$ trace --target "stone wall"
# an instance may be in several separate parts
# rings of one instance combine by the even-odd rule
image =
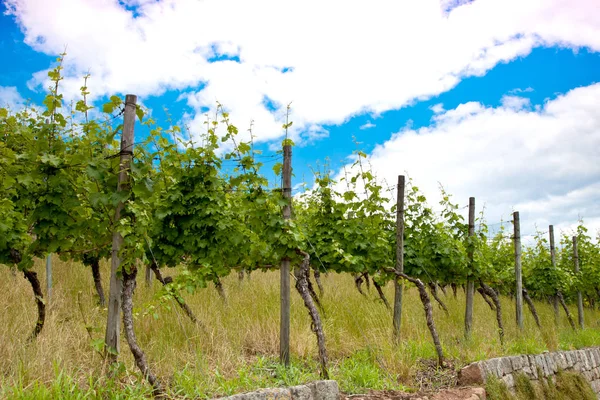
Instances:
[[[257,391],[220,398],[219,400],[339,400],[340,393],[337,382],[332,380],[321,380],[302,385],[286,388],[262,389]]]
[[[514,373],[519,372],[523,373],[533,380],[539,380],[538,370],[543,377],[552,377],[560,370],[580,372],[590,383],[595,393],[600,394],[600,347],[569,351],[547,352],[537,355],[526,355],[502,357],[473,363],[463,368],[459,374],[459,385],[484,385],[488,377],[494,376],[501,380],[510,388],[514,388]]]

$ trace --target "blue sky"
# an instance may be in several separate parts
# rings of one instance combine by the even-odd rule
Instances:
[[[212,109],[217,99],[231,111],[233,121],[243,132],[253,118],[258,148],[271,155],[281,140],[285,105],[292,101],[295,183],[311,180],[311,169],[328,160],[334,175],[339,175],[356,147],[353,136],[368,155],[377,176],[393,184],[397,174],[407,172],[435,203],[439,181],[463,204],[469,196],[477,196],[491,223],[508,217],[512,210],[519,209],[529,230],[551,223],[568,230],[581,216],[595,228],[600,228],[600,171],[596,157],[600,151],[600,67],[600,12],[591,0],[579,0],[567,7],[563,2],[551,0],[542,8],[532,2],[488,0],[462,1],[414,0],[401,5],[382,0],[367,8],[358,3],[290,2],[287,9],[268,0],[256,2],[253,8],[239,1],[215,2],[134,0],[101,2],[90,0],[56,0],[51,6],[30,0],[3,0],[0,28],[0,101],[17,107],[27,98],[38,104],[44,96],[45,70],[52,66],[57,54],[67,46],[64,88],[66,98],[75,98],[84,73],[91,70],[90,86],[97,105],[113,94],[135,93],[160,123],[165,123],[163,105],[167,107],[174,120],[191,127],[193,135],[200,133],[205,112]],[[223,9],[231,10],[227,18],[208,18]],[[310,13],[311,7],[319,5],[319,14]]]

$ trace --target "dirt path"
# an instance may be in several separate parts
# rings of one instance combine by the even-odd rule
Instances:
[[[389,391],[372,391],[366,394],[348,395],[342,394],[341,398],[344,400],[484,400],[486,397],[484,388],[453,388],[451,389],[445,389],[435,393],[425,393],[411,394],[403,392]]]

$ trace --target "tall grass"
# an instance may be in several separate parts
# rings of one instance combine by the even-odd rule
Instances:
[[[268,386],[296,384],[318,378],[317,348],[309,317],[298,294],[292,291],[291,340],[292,367],[287,370],[278,365],[279,281],[277,272],[257,273],[240,283],[234,275],[223,280],[227,298],[225,304],[212,285],[184,298],[207,328],[205,333],[190,322],[173,301],[162,307],[157,299],[160,283],[147,288],[140,277],[135,295],[136,331],[139,341],[156,373],[168,384],[172,393],[184,397],[209,397]],[[31,398],[54,398],[53,393],[69,390],[71,398],[101,397],[108,391],[124,398],[145,397],[150,393],[149,387],[142,384],[124,338],[121,343],[120,368],[114,379],[107,380],[101,357],[94,349],[79,311],[76,294],[81,291],[82,307],[95,339],[104,338],[106,311],[97,306],[91,271],[80,264],[60,261],[55,256],[53,296],[44,330],[35,342],[27,344],[27,337],[35,324],[36,313],[31,288],[22,275],[12,276],[6,267],[0,283],[0,397]],[[435,358],[435,350],[431,342],[416,288],[408,286],[405,293],[401,345],[395,346],[392,341],[391,314],[378,298],[374,289],[364,297],[354,288],[352,276],[332,274],[322,277],[325,290],[323,301],[325,309],[324,326],[331,363],[331,374],[346,391],[359,392],[367,388],[396,389],[414,388],[419,359]],[[449,308],[448,316],[434,304],[434,315],[446,355],[458,366],[477,360],[507,354],[537,353],[547,350],[578,348],[600,344],[599,312],[586,309],[586,330],[573,332],[564,317],[556,330],[552,307],[543,303],[536,304],[544,328],[540,331],[529,314],[525,313],[525,330],[519,335],[514,318],[514,304],[507,298],[502,298],[505,323],[506,345],[501,347],[498,337],[494,313],[480,297],[475,298],[473,336],[466,342],[463,336],[464,295],[460,289],[457,298],[441,296]],[[104,286],[108,290],[109,266],[106,262],[102,267]],[[42,261],[38,261],[35,268],[42,279],[45,275]],[[393,299],[393,288],[390,283],[384,290],[389,299]]]

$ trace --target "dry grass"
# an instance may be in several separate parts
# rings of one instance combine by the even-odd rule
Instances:
[[[316,341],[310,329],[310,321],[299,296],[292,292],[292,368],[287,371],[278,366],[279,281],[277,272],[257,273],[240,285],[236,275],[223,280],[228,301],[226,305],[212,286],[184,298],[208,329],[205,334],[191,323],[172,301],[164,308],[157,300],[160,284],[146,288],[140,275],[134,302],[136,306],[136,332],[140,343],[157,374],[169,383],[174,393],[183,396],[210,396],[271,385],[292,384],[317,378]],[[35,343],[27,344],[26,339],[33,327],[36,315],[30,286],[21,274],[14,277],[4,267],[4,279],[0,280],[0,364],[2,388],[0,395],[24,398],[56,389],[55,385],[73,385],[92,397],[102,397],[102,388],[115,386],[125,398],[148,395],[148,387],[134,384],[139,378],[124,338],[121,345],[124,372],[118,374],[118,383],[103,379],[102,359],[92,347],[77,305],[77,292],[82,291],[82,305],[95,338],[103,338],[106,312],[97,306],[91,272],[80,264],[62,262],[54,258],[54,293],[44,329]],[[349,275],[331,274],[322,278],[325,288],[324,304],[326,311],[324,322],[333,378],[339,380],[344,390],[358,391],[366,387],[395,389],[414,386],[418,359],[435,357],[416,289],[409,286],[405,294],[401,345],[393,346],[391,339],[391,314],[378,299],[373,287],[366,298],[357,292]],[[524,335],[519,336],[514,319],[514,304],[503,298],[507,345],[502,349],[498,339],[494,314],[480,297],[476,297],[472,340],[466,342],[463,337],[464,294],[459,290],[458,298],[441,296],[448,303],[449,315],[434,305],[434,314],[445,352],[459,367],[471,361],[507,354],[538,353],[542,351],[584,347],[600,343],[599,313],[586,309],[587,330],[574,333],[563,316],[558,332],[554,325],[552,308],[546,304],[537,303],[544,330],[538,330],[531,316],[526,311]],[[108,263],[101,265],[105,289],[108,292]],[[45,286],[43,264],[40,260],[35,267]],[[389,284],[384,291],[391,301],[394,289]]]

